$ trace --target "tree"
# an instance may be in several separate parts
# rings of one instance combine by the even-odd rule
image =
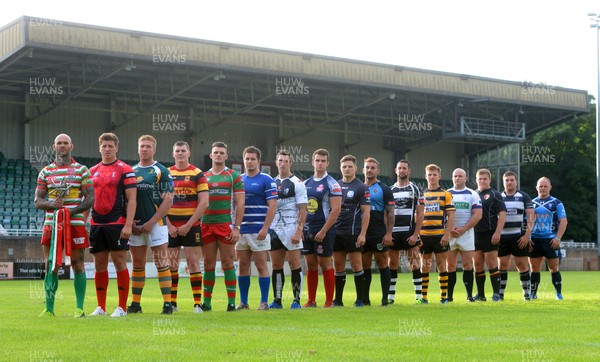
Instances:
[[[535,189],[536,182],[540,177],[545,176],[551,180],[552,186],[551,194],[561,200],[565,206],[569,223],[564,238],[582,242],[596,241],[596,206],[595,139],[596,135],[595,114],[595,108],[593,104],[591,113],[577,117],[568,122],[557,125],[535,134],[530,142],[522,148],[521,183],[522,189],[534,197],[537,193]]]

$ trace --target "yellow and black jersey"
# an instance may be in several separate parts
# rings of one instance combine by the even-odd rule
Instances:
[[[439,187],[434,190],[425,189],[424,194],[424,198],[425,208],[423,225],[420,232],[420,236],[443,236],[445,229],[447,211],[454,211],[455,209],[453,202],[451,193]]]

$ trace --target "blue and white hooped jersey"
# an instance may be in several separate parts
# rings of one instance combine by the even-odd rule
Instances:
[[[264,173],[260,173],[254,176],[250,177],[243,173],[242,178],[244,183],[245,193],[245,210],[240,232],[242,234],[254,234],[258,233],[264,224],[268,208],[267,201],[278,197],[275,181],[268,175]]]
[[[551,196],[541,200],[538,196],[532,200],[535,210],[535,214],[536,218],[532,234],[532,238],[549,239],[556,237],[556,232],[558,228],[559,219],[567,218],[566,212],[562,203],[562,202],[554,197]]]

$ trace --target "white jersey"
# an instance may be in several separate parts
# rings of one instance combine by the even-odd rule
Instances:
[[[275,179],[278,194],[277,205],[277,209],[271,228],[276,231],[295,229],[297,224],[298,214],[297,204],[307,204],[307,192],[304,183],[298,179],[295,175],[289,177],[282,180],[278,175]]]
[[[472,214],[472,210],[475,209],[482,208],[481,201],[479,194],[475,191],[469,188],[465,188],[461,190],[456,190],[454,187],[448,190],[452,195],[454,203],[455,209],[456,209],[454,219],[454,227],[461,227],[467,224]]]

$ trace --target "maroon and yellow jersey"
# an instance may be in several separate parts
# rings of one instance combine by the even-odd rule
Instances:
[[[169,220],[175,226],[181,226],[185,224],[194,213],[198,205],[198,194],[202,192],[208,192],[208,184],[203,172],[191,164],[186,169],[178,169],[176,165],[169,168],[174,184],[174,197],[173,204],[168,213]],[[200,225],[200,221],[197,221],[193,226]]]
[[[444,235],[447,212],[455,210],[451,193],[439,187],[434,190],[427,189],[423,192],[425,207],[423,224],[420,233],[421,236],[440,236]]]
[[[125,189],[136,189],[136,178],[132,167],[117,159],[113,162],[109,164],[99,163],[90,169],[91,174],[95,191],[95,196],[94,205],[92,208],[92,225],[117,224],[125,224],[126,218],[126,205],[127,201]]]

